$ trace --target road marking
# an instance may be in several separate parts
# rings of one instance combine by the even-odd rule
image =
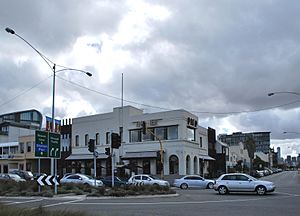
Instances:
[[[10,203],[4,205],[6,205],[21,204],[33,202],[38,202],[44,200],[44,198],[40,198],[42,199],[38,199],[23,201],[12,202]]]
[[[44,208],[58,206],[58,205],[71,204],[75,202],[78,202],[83,200],[85,199],[75,199],[77,200],[65,201],[67,202],[62,202],[51,204],[46,205],[42,206]],[[38,208],[40,207],[32,207],[34,208],[30,208],[33,210]]]

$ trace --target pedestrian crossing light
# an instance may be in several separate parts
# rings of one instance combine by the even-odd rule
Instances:
[[[121,138],[119,134],[117,133],[112,133],[111,136],[111,147],[117,149],[121,146]]]
[[[90,139],[88,143],[88,149],[90,152],[94,152],[95,150],[95,140],[94,139]]]

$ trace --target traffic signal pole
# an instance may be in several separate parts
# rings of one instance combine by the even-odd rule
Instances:
[[[163,145],[161,139],[157,136],[150,130],[148,130],[147,126],[146,128],[146,123],[147,122],[143,121],[142,125],[143,129],[142,127],[143,134],[147,133],[147,132],[154,136],[159,142],[160,144],[160,162],[162,166],[162,169],[160,175],[161,175],[161,179],[165,178],[164,177],[164,165],[163,161],[164,163],[163,150]]]
[[[111,148],[111,167],[112,171],[111,169],[112,173],[112,187],[114,187],[114,155],[113,148]]]

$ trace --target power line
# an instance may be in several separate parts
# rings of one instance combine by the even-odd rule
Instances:
[[[42,80],[33,86],[23,91],[9,100],[1,104],[0,103],[0,107],[1,107],[9,103],[19,97],[30,91],[35,88],[41,84],[45,81],[53,75],[51,75],[46,78]]]
[[[244,113],[250,113],[262,111],[269,110],[286,106],[298,103],[300,102],[300,100],[296,100],[291,102],[274,106],[271,106],[263,108],[251,110],[237,111],[225,112],[221,112],[201,111],[191,111],[189,112],[200,114],[204,114],[223,115],[241,114]],[[96,90],[91,89],[74,82],[65,79],[61,77],[57,76],[60,79],[73,85],[84,89],[101,95],[115,99],[120,101],[123,99],[121,98],[104,93],[101,92]],[[147,104],[139,103],[137,102],[124,99],[122,100],[125,101],[125,102],[142,106],[152,108],[168,111],[173,110],[175,109],[173,109],[163,107],[155,106]]]

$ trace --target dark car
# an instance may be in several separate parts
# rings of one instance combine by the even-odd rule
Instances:
[[[8,172],[10,173],[19,175],[22,179],[29,180],[34,180],[34,179],[33,175],[31,171],[17,170],[12,170]]]
[[[124,186],[128,184],[128,182],[126,181],[121,180],[119,177],[115,176],[114,177],[114,186]],[[105,186],[111,187],[112,185],[112,176],[108,176],[102,179],[101,180]]]

